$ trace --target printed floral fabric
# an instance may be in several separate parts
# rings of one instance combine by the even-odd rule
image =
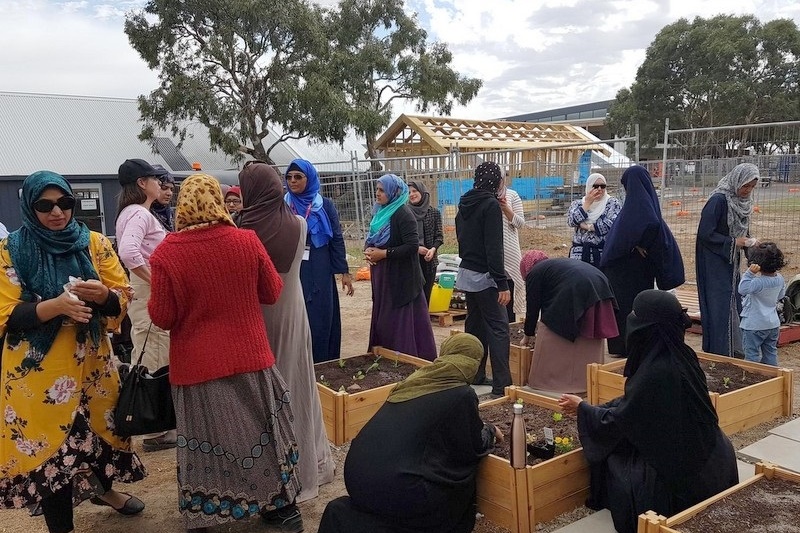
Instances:
[[[71,480],[75,481],[90,469],[98,469],[112,479],[132,481],[145,476],[141,463],[130,450],[130,441],[113,435],[113,413],[119,393],[119,377],[111,355],[111,345],[107,336],[103,335],[98,347],[91,342],[77,343],[74,323],[65,319],[50,352],[38,368],[22,368],[21,363],[30,348],[25,339],[12,345],[7,336],[3,347],[0,380],[0,506],[18,507],[40,500],[41,496]],[[111,331],[119,326],[132,293],[126,276],[108,238],[92,231],[89,246],[90,256],[102,282],[118,295],[122,311],[119,316],[107,318],[106,328]],[[5,242],[0,240],[0,335],[5,334],[8,317],[20,302],[21,288]]]

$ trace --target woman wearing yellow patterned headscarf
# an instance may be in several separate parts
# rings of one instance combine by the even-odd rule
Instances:
[[[195,174],[183,181],[177,204],[175,233],[170,233],[151,256],[152,294],[148,307],[153,323],[171,332],[170,375],[177,424],[178,504],[186,530],[205,528],[236,520],[262,517],[267,524],[284,525],[294,531],[302,531],[302,519],[294,502],[299,491],[297,442],[292,425],[292,400],[277,369],[264,324],[261,306],[275,304],[284,285],[258,236],[251,230],[237,229],[224,207],[220,185],[209,175]],[[230,287],[237,287],[236,298],[230,298]],[[316,460],[302,467],[316,468]],[[246,416],[231,415],[247,412]]]
[[[225,208],[220,185],[215,178],[206,174],[195,174],[190,176],[182,183],[176,207],[176,231],[181,231],[189,229],[196,229],[222,223],[234,226],[233,220]]]

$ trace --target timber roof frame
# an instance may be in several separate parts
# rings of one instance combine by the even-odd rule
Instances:
[[[402,114],[376,141],[376,148],[392,158],[406,152],[410,155],[444,155],[450,152],[452,147],[458,146],[459,151],[466,152],[501,150],[518,150],[561,149],[570,150],[587,149],[610,153],[609,147],[586,135],[582,129],[565,123],[518,122],[498,120],[474,120],[445,117],[436,117],[409,115]],[[428,147],[423,152],[423,145]]]

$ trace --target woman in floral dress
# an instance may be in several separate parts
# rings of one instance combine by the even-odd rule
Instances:
[[[110,489],[113,481],[133,482],[146,476],[141,460],[131,451],[129,440],[114,436],[113,412],[119,395],[119,378],[111,356],[111,347],[107,331],[116,327],[125,315],[131,288],[109,240],[73,218],[75,199],[70,185],[61,175],[42,170],[26,177],[21,196],[22,227],[0,243],[0,337],[5,333],[0,381],[0,410],[3,414],[0,436],[0,505],[9,509],[40,504],[50,533],[66,533],[74,530],[72,506],[90,497],[95,504],[111,506],[123,515],[139,514],[145,506],[137,497]]]

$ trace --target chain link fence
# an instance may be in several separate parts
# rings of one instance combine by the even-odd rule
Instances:
[[[694,259],[696,233],[702,209],[707,199],[722,178],[738,164],[746,162],[755,164],[760,170],[760,183],[753,193],[755,206],[750,228],[751,235],[760,239],[775,241],[788,256],[794,254],[800,245],[800,240],[794,230],[800,222],[800,121],[710,128],[670,130],[668,121],[665,128],[662,162],[648,163],[655,183],[660,191],[662,214],[678,240],[686,265],[687,280],[695,280]]]
[[[552,148],[544,148],[534,156],[531,150],[463,152],[454,144],[446,154],[373,160],[359,159],[354,152],[349,160],[314,163],[320,175],[322,195],[331,198],[338,210],[346,239],[359,240],[366,236],[374,202],[376,180],[385,173],[395,173],[407,181],[418,180],[424,182],[431,195],[431,203],[441,211],[446,231],[453,228],[459,197],[471,188],[475,168],[484,161],[495,161],[505,170],[508,185],[522,197],[527,226],[545,230],[569,243],[573,229],[567,226],[565,214],[571,202],[583,196],[586,179],[590,173],[599,172],[606,177],[609,194],[625,201],[620,179],[626,168],[636,163],[639,145],[636,137],[595,141],[558,147],[574,151],[575,157],[552,157],[547,155]],[[673,130],[666,123],[662,160],[638,162],[649,169],[661,201],[662,214],[678,240],[686,266],[687,280],[695,280],[694,257],[696,231],[703,205],[721,178],[740,162],[752,162],[761,169],[761,183],[754,193],[756,207],[751,224],[751,234],[762,240],[775,240],[789,257],[800,248],[800,240],[792,230],[800,224],[800,121],[753,125]],[[597,150],[599,145],[607,145],[607,150]],[[626,149],[633,157],[625,156]]]
[[[634,162],[613,147],[623,151],[627,141],[635,144],[635,137],[605,141],[590,141],[558,147],[576,154],[566,162],[551,163],[546,156],[531,162],[531,150],[486,151],[463,153],[454,145],[448,153],[442,155],[366,160],[353,156],[350,161],[342,161],[314,163],[320,176],[322,195],[331,198],[338,210],[345,238],[362,240],[366,235],[375,199],[375,184],[378,177],[392,172],[407,181],[422,181],[431,194],[431,204],[440,209],[446,229],[453,226],[460,197],[472,187],[475,168],[485,161],[495,161],[505,172],[508,186],[520,195],[529,225],[552,230],[568,238],[572,230],[566,224],[565,212],[572,201],[583,196],[586,179],[591,172],[601,172],[606,176],[612,195],[618,189],[621,173]],[[601,144],[609,145],[604,151],[592,150]]]

